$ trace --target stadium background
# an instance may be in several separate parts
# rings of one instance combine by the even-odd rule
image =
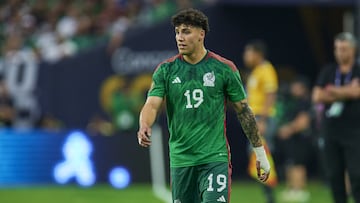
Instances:
[[[263,39],[269,47],[269,57],[278,71],[281,84],[285,86],[298,74],[306,75],[312,84],[321,66],[333,61],[332,40],[335,34],[342,31],[358,32],[358,14],[356,1],[347,0],[330,0],[326,1],[308,0],[225,0],[213,1],[119,0],[98,1],[94,0],[74,1],[39,0],[25,1],[10,0],[0,2],[0,38],[1,54],[0,60],[1,80],[5,82],[13,102],[14,115],[9,126],[4,124],[0,131],[0,202],[103,202],[161,202],[153,194],[151,188],[151,170],[149,150],[138,147],[135,135],[137,127],[137,117],[151,80],[151,74],[158,63],[176,53],[176,46],[169,17],[181,7],[196,6],[209,16],[211,30],[206,39],[206,47],[234,61],[242,73],[247,75],[242,60],[242,54],[245,43],[252,39]],[[260,190],[248,176],[246,170],[248,158],[246,149],[247,144],[233,113],[228,111],[228,135],[231,143],[235,185],[234,196],[235,201],[254,202],[262,201]],[[312,202],[329,202],[330,197],[324,180],[319,150],[315,152],[308,169],[311,180]],[[164,162],[167,166],[167,136],[165,115],[161,115],[157,121],[163,129]],[[56,170],[59,165],[70,162],[79,170],[68,168]],[[116,190],[111,187],[126,187],[127,179],[131,182],[128,189]],[[315,147],[319,133],[313,132]]]

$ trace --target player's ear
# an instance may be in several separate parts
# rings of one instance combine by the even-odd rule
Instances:
[[[199,42],[205,38],[205,32],[202,28],[200,31],[200,35]]]

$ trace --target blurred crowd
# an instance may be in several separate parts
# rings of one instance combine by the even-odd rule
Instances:
[[[193,6],[205,0],[95,0],[81,0],[76,1],[68,0],[8,0],[0,4],[0,56],[5,56],[15,50],[21,49],[25,47],[33,49],[39,59],[49,62],[55,62],[64,57],[72,56],[79,51],[94,46],[100,41],[106,39],[110,41],[109,48],[113,48],[119,45],[126,31],[132,26],[150,26],[170,16],[177,10]],[[208,0],[204,2],[213,2]]]
[[[88,50],[96,46],[107,44],[109,55],[120,46],[129,29],[137,27],[148,27],[167,19],[177,11],[203,3],[212,3],[216,0],[8,0],[0,2],[0,75],[1,79],[0,106],[5,106],[6,111],[1,111],[0,123],[9,127],[13,126],[14,120],[23,117],[28,117],[34,113],[21,110],[18,104],[26,99],[17,97],[19,90],[9,87],[8,76],[10,67],[19,67],[24,61],[36,64],[41,62],[50,63],[55,63],[67,57],[71,57],[82,51]],[[46,128],[60,126],[60,122],[50,115],[35,115],[40,118],[39,125]],[[19,125],[27,127],[34,125],[23,123]],[[34,112],[39,107],[33,106]],[[32,104],[24,104],[28,107]]]

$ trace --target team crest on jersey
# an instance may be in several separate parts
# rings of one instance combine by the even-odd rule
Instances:
[[[215,85],[215,76],[214,72],[207,72],[209,73],[205,73],[203,77],[203,86],[214,87]]]

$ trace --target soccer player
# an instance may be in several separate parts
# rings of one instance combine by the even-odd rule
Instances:
[[[321,71],[319,75],[313,91],[312,99],[314,103],[320,103],[325,104],[325,114],[323,126],[325,143],[324,147],[326,170],[331,188],[334,202],[339,203],[347,202],[347,197],[344,178],[345,170],[348,171],[352,192],[355,202],[360,203],[360,160],[359,156],[360,152],[360,127],[359,123],[360,119],[360,66],[356,61],[356,51],[357,41],[351,33],[344,32],[337,35],[334,40],[334,51],[336,64],[331,65]]]
[[[147,100],[140,113],[138,137],[139,144],[145,148],[151,145],[151,127],[154,123],[157,115],[163,102],[166,102],[167,113],[170,136],[169,140],[172,195],[174,203],[196,203],[205,202],[209,203],[230,202],[231,168],[229,146],[227,142],[225,121],[227,100],[232,102],[244,131],[251,143],[257,156],[257,167],[259,180],[264,182],[268,179],[270,168],[256,123],[255,118],[246,101],[246,97],[239,73],[234,63],[206,49],[204,45],[205,36],[209,31],[208,18],[200,10],[188,9],[181,11],[172,17],[172,23],[175,29],[175,35],[179,54],[160,64],[156,69],[153,75],[153,82],[149,91]]]

